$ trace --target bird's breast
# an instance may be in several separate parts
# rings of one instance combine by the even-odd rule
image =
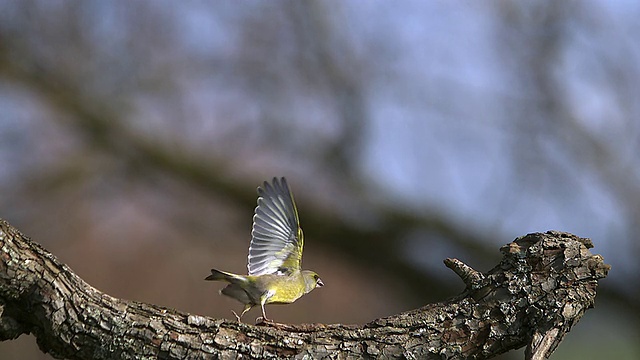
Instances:
[[[270,282],[266,287],[273,295],[267,299],[267,303],[278,303],[285,304],[294,302],[304,294],[305,287],[304,282],[301,276],[291,275],[274,275]]]

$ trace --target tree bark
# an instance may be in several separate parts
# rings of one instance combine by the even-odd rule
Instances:
[[[419,309],[376,320],[362,326],[310,324],[297,325],[273,324],[258,326],[190,314],[154,305],[114,298],[93,288],[39,245],[26,237],[4,220],[0,220],[0,340],[9,340],[26,333],[33,333],[41,350],[61,359],[129,359],[152,358],[169,359],[250,358],[376,358],[443,359],[485,359],[526,345],[526,359],[543,359],[549,357],[569,330],[594,303],[598,279],[606,277],[610,266],[605,264],[601,256],[590,254],[591,241],[571,234],[553,231],[526,235],[501,248],[504,257],[495,268],[484,274],[455,259],[445,259],[445,264],[459,275],[467,286],[462,294],[445,302],[427,305]]]

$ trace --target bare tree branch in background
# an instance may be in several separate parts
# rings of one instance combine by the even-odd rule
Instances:
[[[59,111],[70,116],[65,120],[85,138],[90,145],[114,156],[140,172],[162,172],[194,186],[206,193],[226,196],[247,207],[248,212],[255,207],[255,199],[252,193],[246,191],[246,187],[235,180],[227,177],[224,170],[227,165],[221,160],[209,158],[201,159],[194,155],[177,152],[163,144],[128,129],[120,119],[123,115],[115,112],[110,103],[92,98],[46,69],[34,71],[13,63],[0,55],[0,74],[28,85]],[[420,230],[435,234],[486,259],[491,258],[488,241],[480,238],[478,234],[468,232],[438,214],[420,216],[388,207],[377,209],[377,216],[387,220],[374,230],[362,228],[337,219],[334,214],[329,214],[312,208],[305,211],[305,231],[338,252],[350,255],[354,260],[369,268],[383,269],[409,285],[406,289],[420,297],[425,296],[442,297],[453,290],[442,279],[426,273],[414,265],[408,263],[403,259],[401,242],[411,233]],[[440,289],[441,294],[433,290]]]
[[[316,82],[326,86],[326,93],[330,94],[341,120],[340,136],[333,140],[333,145],[330,150],[326,152],[325,166],[335,166],[337,174],[352,182],[356,181],[354,170],[359,159],[359,152],[362,147],[362,140],[364,125],[366,117],[363,97],[365,79],[364,66],[354,53],[353,47],[347,34],[339,33],[342,29],[330,20],[337,18],[344,18],[344,14],[338,13],[321,2],[297,2],[291,9],[295,28],[300,30],[297,34],[299,48],[304,51],[306,59],[315,59],[313,67],[308,67],[309,61],[303,63],[307,76],[322,77]]]

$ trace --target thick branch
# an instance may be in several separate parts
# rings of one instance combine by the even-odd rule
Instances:
[[[0,220],[0,340],[12,339],[24,333],[34,333],[41,349],[58,358],[79,359],[130,359],[134,358],[193,359],[216,357],[230,358],[242,355],[254,358],[310,357],[319,358],[339,352],[342,356],[400,358],[466,358],[483,359],[527,345],[527,358],[541,359],[549,356],[569,330],[594,303],[597,280],[605,277],[609,269],[601,257],[590,253],[591,241],[561,232],[534,233],[520,238],[501,249],[504,255],[501,263],[484,275],[456,260],[446,261],[467,283],[467,289],[454,299],[374,321],[363,326],[309,324],[305,325],[278,325],[262,327],[193,315],[153,305],[113,298],[91,287],[44,249],[24,236],[5,221]]]

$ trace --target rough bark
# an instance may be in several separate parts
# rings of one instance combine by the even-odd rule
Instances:
[[[553,231],[526,235],[501,248],[504,257],[495,268],[483,274],[455,259],[445,259],[445,264],[459,275],[466,284],[464,292],[450,301],[427,305],[419,309],[376,320],[362,326],[310,324],[257,326],[199,316],[148,304],[114,298],[91,287],[52,255],[5,221],[0,219],[0,340],[13,339],[24,333],[33,333],[41,350],[57,358],[74,359],[136,359],[140,358],[191,359],[248,357],[253,358],[339,358],[486,359],[507,351],[525,346],[527,359],[543,359],[550,356],[568,331],[594,303],[598,279],[606,277],[609,267],[600,256],[590,254],[591,241],[571,234]]]

